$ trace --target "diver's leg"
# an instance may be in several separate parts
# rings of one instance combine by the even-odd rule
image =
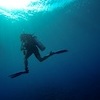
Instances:
[[[25,55],[24,59],[25,71],[28,73],[29,72],[28,67],[28,59],[32,54],[32,52],[28,51],[27,51]]]
[[[25,71],[28,72],[28,60],[29,59],[25,58],[24,59]]]
[[[46,56],[42,57],[41,56],[38,49],[34,52],[35,57],[41,62],[45,60],[54,54],[53,52],[50,52],[50,54]]]

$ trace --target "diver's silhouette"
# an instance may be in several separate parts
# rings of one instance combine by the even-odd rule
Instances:
[[[52,52],[52,50],[47,56],[41,57],[41,56],[39,52],[39,49],[43,51],[44,49],[45,51],[45,48],[43,44],[39,41],[37,40],[36,36],[34,36],[31,34],[21,34],[20,38],[22,43],[21,44],[21,51],[23,51],[24,57],[24,59],[25,71],[17,73],[10,75],[11,78],[14,78],[20,75],[25,74],[29,72],[28,67],[28,59],[33,53],[37,59],[41,62],[45,60],[51,56],[55,54],[58,54],[63,53],[69,51],[67,50],[61,50],[56,52]]]

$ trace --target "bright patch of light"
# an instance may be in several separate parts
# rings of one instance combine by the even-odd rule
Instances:
[[[23,7],[23,9],[29,5],[30,3],[30,1],[28,0],[3,0],[1,1],[0,2],[0,7],[5,8],[10,10],[11,9],[22,9]]]
[[[55,9],[56,8],[62,7],[66,5],[67,4],[71,3],[71,2],[75,0],[56,0],[58,1],[54,0],[0,0],[0,14],[1,14],[14,19],[20,18],[24,18],[25,19],[27,15],[32,16],[34,13],[42,11],[51,11]]]

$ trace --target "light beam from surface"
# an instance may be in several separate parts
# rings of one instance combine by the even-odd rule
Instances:
[[[15,19],[21,18],[26,19],[26,17],[27,15],[32,16],[34,13],[44,11],[51,11],[58,8],[63,7],[68,4],[76,0],[0,0],[0,14],[4,15],[5,16],[10,18]]]

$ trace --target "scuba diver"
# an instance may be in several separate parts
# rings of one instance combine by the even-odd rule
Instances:
[[[28,64],[28,59],[33,53],[38,60],[39,61],[41,62],[45,60],[51,56],[55,55],[53,54],[58,54],[63,53],[69,51],[67,50],[61,50],[56,52],[52,52],[52,51],[47,55],[43,57],[41,57],[39,50],[39,48],[42,52],[43,51],[45,50],[45,46],[38,40],[36,36],[34,36],[31,34],[27,34],[23,33],[23,35],[22,33],[20,37],[21,43],[21,51],[23,51],[24,57],[24,61],[25,71],[16,73],[9,76],[12,78],[19,76],[19,75],[29,73]]]

